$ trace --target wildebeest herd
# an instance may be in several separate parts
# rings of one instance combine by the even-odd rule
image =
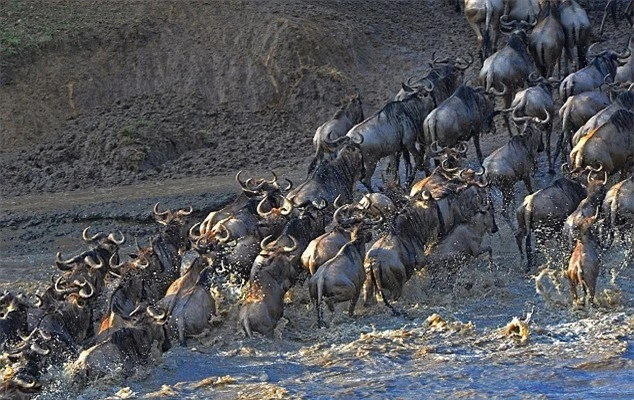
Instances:
[[[235,178],[242,191],[235,201],[200,221],[191,221],[191,208],[160,211],[158,203],[152,213],[163,228],[143,247],[138,245],[126,260],[118,252],[126,239],[122,233],[81,233],[89,249],[66,260],[59,252],[54,261],[60,272],[43,293],[30,296],[5,292],[0,297],[0,366],[5,369],[0,394],[5,398],[28,398],[42,389],[41,379],[51,365],[68,364],[73,383],[80,385],[118,370],[124,377],[168,348],[173,337],[184,346],[188,337],[204,332],[217,309],[209,288],[222,285],[245,286],[238,318],[240,330],[250,337],[256,332],[270,337],[283,314],[286,294],[291,287],[305,285],[313,302],[318,326],[324,327],[323,302],[332,312],[336,303],[349,302],[348,313],[352,316],[362,292],[366,306],[380,298],[394,314],[400,313],[394,303],[415,271],[426,267],[432,275],[452,273],[449,261],[464,260],[486,254],[490,265],[493,249],[482,244],[485,235],[497,232],[491,189],[502,192],[501,216],[515,232],[519,252],[527,257],[526,272],[535,270],[531,234],[538,244],[554,234],[568,238],[570,255],[567,272],[574,301],[580,284],[585,294],[583,303],[592,303],[603,251],[613,244],[616,231],[623,237],[634,228],[634,92],[634,65],[630,40],[622,52],[589,46],[592,30],[585,10],[573,0],[464,0],[464,12],[477,37],[481,68],[477,87],[464,81],[463,72],[473,65],[474,57],[438,58],[434,52],[427,75],[407,79],[393,100],[365,119],[359,95],[345,97],[340,111],[318,128],[314,136],[315,154],[305,181],[295,186],[290,180],[244,178],[239,171]],[[502,116],[511,140],[485,157],[480,146],[480,135],[494,131],[496,115]],[[554,174],[558,157],[564,176],[533,192],[538,153],[545,150],[549,174]],[[379,160],[389,159],[382,189],[376,190],[372,180]],[[550,140],[558,103],[562,129],[552,156]],[[512,217],[515,184],[521,180],[528,193]],[[468,140],[472,138],[480,168],[467,167]],[[624,8],[611,0],[605,13]],[[406,179],[402,186],[398,169],[402,159]],[[507,36],[506,44],[498,49],[499,32]],[[358,193],[357,184],[362,183],[368,193]],[[496,97],[502,97],[503,106],[496,109]],[[623,9],[629,19],[632,4]],[[419,170],[426,176],[416,181]]]

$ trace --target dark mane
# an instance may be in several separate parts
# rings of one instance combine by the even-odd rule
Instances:
[[[424,112],[425,104],[424,100],[420,99],[417,94],[413,94],[401,101],[392,101],[388,103],[380,110],[370,117],[371,118],[377,117],[380,122],[384,118],[386,118],[389,124],[400,124],[405,117],[407,123],[415,127],[422,125],[423,121],[423,117],[427,114]]]
[[[609,122],[613,124],[619,132],[626,132],[631,135],[631,133],[634,129],[634,113],[628,110],[618,110],[609,118]]]

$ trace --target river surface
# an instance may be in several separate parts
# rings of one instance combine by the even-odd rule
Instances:
[[[238,304],[218,296],[219,316],[208,333],[190,340],[185,349],[175,343],[157,365],[140,366],[137,375],[127,380],[92,381],[79,394],[82,399],[153,398],[225,399],[302,398],[320,399],[341,398],[630,398],[634,397],[634,278],[631,247],[634,242],[631,233],[604,254],[595,307],[572,306],[568,285],[560,272],[567,254],[555,249],[559,242],[551,241],[537,260],[540,265],[532,274],[526,275],[510,227],[498,217],[499,232],[484,241],[493,247],[493,265],[490,270],[484,258],[462,263],[458,272],[443,280],[431,280],[425,268],[407,283],[402,300],[394,304],[406,314],[394,317],[380,302],[365,309],[359,302],[355,317],[349,318],[342,303],[334,314],[324,311],[329,328],[318,329],[306,286],[293,288],[274,339],[261,338],[245,339],[237,327]],[[71,256],[83,246],[79,238],[83,227],[93,225],[101,229],[118,228],[146,240],[151,232],[146,213],[157,198],[169,207],[193,205],[198,209],[215,208],[208,187],[194,191],[176,190],[174,194],[133,197],[124,202],[112,192],[101,203],[70,195],[75,204],[38,206],[34,199],[32,217],[22,215],[29,207],[14,200],[11,212],[2,217],[9,224],[2,231],[3,251],[0,257],[0,287],[39,287],[55,269],[50,266],[58,249]],[[39,399],[78,398],[78,393],[69,389],[69,365],[50,370],[48,386]],[[226,192],[226,182],[218,186],[217,192]],[[24,241],[15,245],[16,237]]]

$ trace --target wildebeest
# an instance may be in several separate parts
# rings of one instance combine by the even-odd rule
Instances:
[[[380,110],[350,130],[347,135],[353,141],[359,143],[365,168],[365,175],[361,181],[369,191],[373,191],[371,181],[378,162],[382,158],[406,152],[408,156],[404,158],[408,186],[413,182],[416,170],[422,165],[422,155],[417,146],[418,135],[422,130],[423,121],[433,107],[433,101],[428,93],[432,88],[425,89],[421,87],[414,92],[408,93],[407,97],[401,101],[392,101],[388,103]],[[413,169],[410,163],[409,155],[413,155],[415,164]],[[350,199],[343,197],[347,203]],[[393,178],[397,180],[397,175]]]
[[[580,139],[570,153],[570,169],[572,173],[580,172],[588,166],[603,169],[610,175],[620,170],[622,175],[629,173],[634,164],[634,136],[632,132],[634,128],[634,113],[626,110],[618,110],[604,123]]]
[[[552,117],[555,112],[555,105],[550,91],[550,87],[544,78],[535,78],[530,74],[529,79],[534,85],[517,93],[510,108],[504,111],[511,111],[513,120],[517,124],[523,124],[529,122],[533,122],[543,126],[546,134],[544,143],[546,151],[548,164],[548,172],[554,175],[550,147],[550,140],[553,126]]]
[[[503,197],[503,204],[501,212],[510,227],[513,227],[508,213],[510,205],[514,203],[514,187],[516,182],[523,181],[529,195],[533,192],[531,181],[531,176],[534,171],[535,159],[537,153],[543,145],[541,134],[533,124],[527,124],[525,133],[515,136],[506,144],[492,153],[484,160],[483,165],[489,185],[499,188]]]
[[[568,236],[572,248],[575,240],[579,238],[579,228],[587,218],[595,214],[596,210],[600,209],[602,203],[606,195],[606,185],[608,178],[607,173],[600,168],[596,169],[587,166],[588,171],[586,188],[587,196],[580,203],[576,210],[567,217],[564,226],[564,233]]]
[[[608,190],[603,203],[603,214],[605,217],[605,227],[608,237],[608,247],[613,242],[614,232],[617,227],[621,228],[622,232],[628,229],[634,229],[634,177],[630,177],[615,184]]]
[[[39,299],[35,302],[30,301],[22,294],[14,295],[11,293],[7,292],[0,295],[0,352],[6,350],[17,341],[19,332],[23,332],[28,329],[27,318],[27,313],[32,308],[37,308],[41,306],[43,302]]]
[[[560,153],[566,153],[566,148],[568,145],[568,153],[572,148],[572,134],[585,124],[586,122],[600,111],[610,105],[610,100],[607,94],[601,91],[595,90],[582,93],[568,97],[568,98],[559,110],[559,116],[562,122],[562,130],[555,147],[555,151],[552,162],[556,161]]]
[[[489,246],[482,246],[482,241],[485,234],[491,235],[497,232],[497,228],[494,222],[493,210],[488,204],[488,199],[479,209],[469,222],[458,224],[443,238],[426,253],[425,264],[431,266],[434,275],[441,274],[446,274],[448,269],[452,269],[447,263],[453,261],[455,265],[459,265],[459,262],[469,258],[476,258],[482,254],[487,253],[489,266],[492,264],[492,248]]]
[[[438,59],[433,51],[430,64],[431,70],[424,76],[415,80],[411,77],[403,84],[401,89],[394,98],[395,102],[405,100],[408,96],[421,88],[430,89],[429,93],[433,102],[433,107],[437,107],[440,103],[453,94],[456,88],[462,83],[464,71],[472,64],[474,58],[467,60],[457,57],[452,61],[447,57]]]
[[[145,364],[152,360],[156,352],[166,352],[171,346],[167,330],[165,326],[166,313],[152,306],[140,305],[132,313],[134,324],[130,327],[108,330],[99,335],[96,340],[96,344],[82,352],[72,366],[73,377],[74,383],[81,385],[102,377],[111,375],[114,371],[118,371],[125,377],[131,376],[137,369],[140,364]]]
[[[508,109],[511,105],[515,92],[524,85],[526,80],[535,67],[531,56],[527,49],[528,40],[527,33],[523,30],[531,26],[522,21],[518,27],[517,23],[507,25],[501,24],[505,32],[511,32],[506,46],[489,57],[484,62],[479,74],[479,81],[481,85],[488,91],[504,97],[504,108]],[[510,126],[508,115],[504,114],[505,120],[509,134],[511,134]]]
[[[559,7],[560,22],[564,30],[565,39],[564,54],[563,60],[566,60],[567,73],[571,73],[570,66],[573,62],[573,53],[576,48],[577,64],[576,68],[579,69],[586,67],[586,52],[592,33],[592,28],[586,12],[575,0],[560,0]]]
[[[623,60],[631,54],[628,48],[624,53],[617,53],[610,50],[606,50],[592,56],[594,57],[590,64],[579,70],[568,75],[561,81],[559,89],[560,98],[564,101],[570,96],[598,88],[605,82],[612,82],[616,73],[617,67],[623,63]],[[591,55],[592,49],[596,44],[595,43],[587,50]]]
[[[294,207],[301,207],[311,204],[320,204],[324,202],[328,205],[332,205],[337,197],[341,195],[342,202],[351,202],[355,183],[364,177],[364,150],[359,147],[365,142],[365,137],[356,134],[342,148],[338,150],[336,158],[320,164],[309,176],[306,180],[288,193],[287,198],[293,203]]]
[[[231,203],[219,210],[210,212],[200,225],[199,232],[203,235],[212,230],[215,225],[220,221],[230,217],[234,217],[240,212],[245,211],[254,216],[257,214],[257,207],[263,199],[267,199],[265,205],[269,207],[278,206],[274,201],[283,197],[282,194],[292,188],[292,183],[287,179],[288,185],[282,188],[278,182],[277,174],[273,173],[273,179],[267,180],[260,178],[256,179],[250,178],[245,181],[241,181],[240,177],[243,171],[239,171],[234,178],[242,190],[238,197]]]
[[[308,176],[314,170],[318,163],[325,159],[333,159],[336,154],[337,144],[340,138],[345,137],[346,133],[355,125],[363,121],[364,117],[361,100],[359,94],[347,97],[342,100],[342,107],[335,113],[331,119],[321,125],[316,131],[313,139],[313,143],[316,151],[316,154],[308,169]]]
[[[569,281],[571,291],[574,301],[578,300],[576,286],[581,285],[584,292],[584,300],[592,304],[595,295],[596,281],[598,276],[600,265],[600,247],[598,237],[593,231],[593,226],[598,217],[599,209],[597,207],[595,215],[585,218],[579,228],[580,236],[576,241],[576,245],[570,258],[566,274]]]
[[[587,194],[585,188],[579,183],[566,178],[559,178],[550,185],[525,197],[522,203],[517,209],[516,213],[518,228],[515,236],[517,245],[521,255],[523,256],[522,240],[525,239],[527,263],[526,272],[530,271],[533,266],[533,257],[530,236],[533,231],[536,237],[536,242],[540,242],[550,234],[559,234],[568,215],[572,213]]]
[[[538,0],[504,0],[504,11],[500,21],[503,23],[508,23],[513,21],[522,22],[526,22],[530,24],[536,22],[540,11],[540,5]]]
[[[614,80],[614,82],[630,84],[634,82],[634,57],[630,54],[625,63],[617,67],[617,71]],[[633,40],[634,36],[630,36],[628,43],[628,48],[631,54],[633,46]]]
[[[425,153],[430,154],[430,145],[435,142],[440,146],[454,146],[460,141],[466,141],[472,138],[475,146],[478,159],[481,163],[483,159],[479,138],[480,132],[488,132],[494,129],[493,118],[495,114],[494,107],[494,102],[489,99],[489,94],[482,88],[472,88],[462,84],[454,94],[444,101],[426,117],[423,126],[424,131],[423,142],[426,148]]]
[[[625,110],[634,111],[634,91],[629,90],[619,92],[614,102],[599,111],[590,118],[579,128],[578,128],[571,138],[571,150],[579,141],[581,137],[585,136],[590,132],[602,125],[618,110]]]
[[[351,212],[351,209],[354,209],[354,205],[343,205],[337,209],[333,216],[334,227],[329,231],[312,240],[302,254],[301,258],[301,262],[304,268],[314,275],[318,268],[335,255],[346,243],[350,242],[354,229],[363,229],[365,224],[374,225],[381,222],[383,218],[379,216],[376,221],[371,221],[362,214]],[[358,242],[361,243],[361,253],[365,253],[365,249],[363,245],[371,238],[371,235],[367,235]]]
[[[425,248],[430,242],[438,237],[440,226],[440,215],[431,194],[425,191],[420,194],[420,198],[403,208],[394,216],[388,231],[380,236],[367,253],[365,257],[364,264],[368,278],[365,286],[364,303],[368,304],[372,301],[375,286],[380,293],[384,303],[393,313],[397,313],[390,301],[400,298],[404,285],[411,277],[415,270],[423,266],[425,258]]]
[[[605,7],[604,12],[601,23],[599,32],[601,36],[604,31],[605,22],[609,13],[611,14],[615,27],[618,27],[618,18],[624,17],[632,28],[633,24],[634,10],[634,0],[608,0]]]
[[[170,327],[178,333],[178,339],[181,346],[186,346],[186,337],[202,333],[209,325],[209,319],[216,313],[215,302],[208,290],[201,282],[201,273],[205,267],[200,256],[196,253],[191,265],[186,273],[171,284],[161,302],[162,307],[166,310],[169,320]]]
[[[552,4],[551,0],[545,1],[545,11],[543,19],[537,24],[529,36],[529,48],[537,69],[543,78],[552,78],[555,65],[559,62],[565,42],[564,30],[559,21],[559,9]]]
[[[497,50],[499,20],[503,12],[503,0],[465,0],[465,7],[464,12],[469,24],[475,32],[478,44],[478,52],[481,62]]]
[[[430,195],[434,199],[439,221],[439,235],[442,236],[452,229],[456,224],[469,221],[472,216],[476,213],[480,203],[487,197],[486,188],[489,184],[485,176],[485,169],[483,168],[476,172],[468,168],[448,168],[441,165],[428,177],[416,183],[410,193],[410,198],[417,199],[424,195]]]
[[[322,305],[322,301],[327,304],[331,312],[334,312],[334,303],[350,301],[348,312],[349,316],[353,316],[355,307],[361,292],[365,278],[365,274],[360,246],[364,246],[361,235],[357,235],[358,231],[354,231],[350,241],[342,247],[336,255],[322,265],[309,280],[309,292],[317,313],[318,324],[319,328],[324,327]]]
[[[283,299],[286,291],[290,286],[291,276],[293,274],[291,262],[293,252],[297,251],[297,242],[294,238],[290,238],[294,245],[290,247],[281,246],[271,246],[271,237],[266,237],[260,245],[262,252],[254,262],[250,280],[250,284],[247,295],[239,312],[238,320],[243,331],[248,337],[252,336],[254,331],[273,338],[274,329],[283,313],[284,303]]]

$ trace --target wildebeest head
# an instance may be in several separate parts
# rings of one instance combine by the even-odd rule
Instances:
[[[629,47],[622,52],[618,53],[612,50],[604,50],[598,53],[594,51],[599,42],[594,42],[588,49],[587,55],[593,59],[590,64],[603,74],[603,76],[609,75],[609,80],[612,81],[616,72],[617,66],[621,66],[626,64],[628,59],[631,54]]]
[[[355,94],[347,96],[342,99],[341,109],[335,114],[334,118],[337,118],[340,113],[345,113],[351,121],[361,122],[364,118],[361,98],[359,93],[355,93]]]
[[[465,141],[460,141],[456,146],[452,147],[447,146],[443,147],[439,146],[437,141],[433,141],[430,146],[431,156],[443,165],[444,168],[457,168],[464,167],[468,149],[468,143]]]
[[[193,209],[191,206],[187,209],[171,210],[159,211],[159,203],[156,203],[153,208],[152,211],[153,218],[159,223],[163,225],[167,225],[175,223],[180,225],[184,224],[184,218],[192,213]]]
[[[270,173],[274,176],[270,181],[263,178],[250,178],[245,181],[241,181],[240,177],[243,171],[241,169],[236,175],[235,180],[240,186],[244,194],[250,197],[256,197],[274,194],[276,192],[282,191],[286,192],[292,189],[293,184],[289,179],[285,178],[287,185],[282,188],[278,182],[278,178],[274,171]]]

